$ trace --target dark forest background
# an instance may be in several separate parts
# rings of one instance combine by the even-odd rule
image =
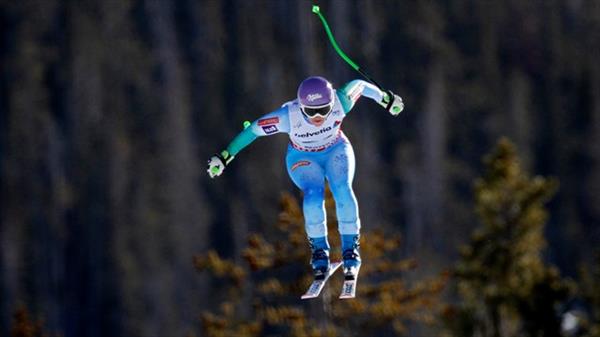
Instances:
[[[238,257],[250,232],[270,233],[278,217],[282,191],[300,195],[287,176],[284,159],[287,138],[281,135],[260,139],[238,155],[222,177],[212,181],[205,172],[206,159],[224,148],[241,129],[244,120],[253,120],[294,98],[299,81],[310,75],[325,76],[338,86],[359,77],[332,49],[309,1],[245,0],[0,0],[0,335],[8,335],[15,310],[23,305],[35,317],[43,318],[48,330],[68,336],[182,336],[191,331],[199,334],[199,312],[219,306],[219,287],[209,276],[195,271],[192,257],[213,248],[223,257]],[[343,124],[357,155],[355,186],[364,230],[381,229],[403,235],[403,255],[420,261],[414,279],[434,275],[454,264],[459,255],[458,250],[480,223],[474,211],[473,181],[484,171],[481,159],[503,135],[514,143],[526,171],[555,178],[561,184],[548,206],[545,260],[557,266],[562,275],[576,279],[580,270],[591,263],[600,238],[600,3],[596,0],[502,0],[318,1],[342,49],[377,81],[402,96],[407,108],[396,119],[368,99],[361,100]]]

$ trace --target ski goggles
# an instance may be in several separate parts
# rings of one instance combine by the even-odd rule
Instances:
[[[326,105],[313,107],[305,106],[300,105],[303,112],[303,113],[307,116],[311,118],[318,116],[325,117],[332,111],[333,105],[332,103]]]

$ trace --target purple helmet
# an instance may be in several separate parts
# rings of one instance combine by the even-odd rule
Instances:
[[[324,117],[330,112],[333,106],[334,98],[333,88],[330,82],[328,82],[325,78],[317,76],[313,76],[304,80],[299,86],[297,94],[299,102],[303,112],[309,117],[313,117],[318,114]]]

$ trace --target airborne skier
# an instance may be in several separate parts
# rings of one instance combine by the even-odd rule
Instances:
[[[346,279],[354,280],[360,267],[359,240],[361,226],[357,202],[352,186],[355,169],[355,159],[353,149],[348,139],[341,130],[342,121],[352,109],[359,98],[365,96],[375,101],[396,117],[404,108],[401,98],[390,91],[384,92],[374,85],[362,80],[353,80],[336,91],[324,77],[313,76],[306,79],[299,86],[296,99],[286,103],[280,108],[267,114],[255,121],[234,138],[225,150],[211,157],[208,163],[208,172],[211,178],[221,175],[237,154],[258,137],[282,133],[289,134],[290,142],[288,146],[286,158],[287,171],[292,180],[304,193],[303,212],[305,220],[305,228],[312,253],[311,263],[316,279],[325,279],[330,273],[329,246],[324,203],[324,187],[327,180],[335,200],[339,232],[341,237],[343,268]]]

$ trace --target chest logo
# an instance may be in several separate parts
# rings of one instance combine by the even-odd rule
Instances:
[[[297,133],[296,132],[295,136],[301,138],[307,138],[323,134],[324,133],[331,131],[333,128],[332,126],[329,126],[314,132],[307,132],[299,134]]]

